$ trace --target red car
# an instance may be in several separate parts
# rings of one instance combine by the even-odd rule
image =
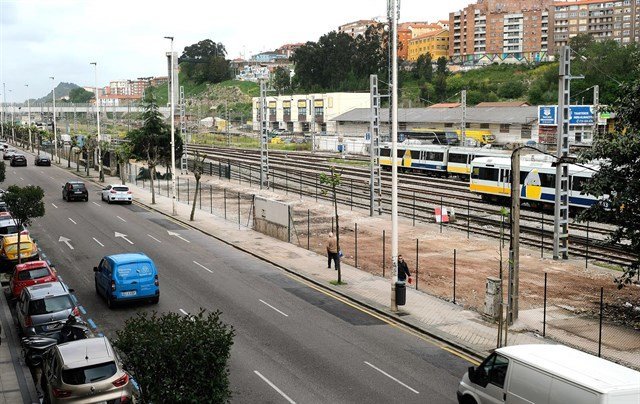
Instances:
[[[46,261],[33,261],[18,265],[17,264],[10,282],[10,287],[13,298],[17,299],[24,288],[32,285],[58,281],[58,279],[56,271],[48,265]]]

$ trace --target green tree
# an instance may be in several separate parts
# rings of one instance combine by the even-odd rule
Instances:
[[[413,74],[414,78],[428,82],[431,82],[433,78],[433,74],[432,59],[431,53],[427,52],[427,53],[419,56],[413,68]]]
[[[341,252],[340,245],[340,235],[339,216],[338,212],[337,189],[342,183],[341,174],[336,172],[335,166],[331,166],[331,174],[320,173],[320,183],[329,186],[331,190],[331,197],[334,207],[334,211],[336,227],[336,242],[337,250]],[[341,266],[339,266],[337,283],[340,284],[342,283],[341,278]],[[322,192],[326,194],[326,190]],[[342,258],[337,258],[340,260]]]
[[[228,79],[231,73],[229,63],[226,59],[226,47],[221,43],[217,43],[207,39],[186,47],[179,59],[180,67],[181,71],[187,79],[199,84],[207,82],[212,83],[218,83]]]
[[[4,182],[6,178],[6,165],[4,161],[0,161],[0,182]]]
[[[139,313],[126,321],[123,329],[118,331],[114,345],[122,353],[125,366],[134,374],[142,389],[145,401],[159,403],[200,403],[206,398],[206,402],[217,403],[229,402],[232,395],[229,383],[229,358],[235,332],[232,326],[224,324],[221,320],[219,311],[206,314],[202,309],[198,314],[186,316],[170,312],[159,315],[155,312],[150,316],[146,313]]]
[[[640,129],[640,106],[637,102],[640,98],[640,79],[624,84],[620,91],[620,96],[611,108],[616,115],[616,132],[599,134],[595,137],[592,147],[581,153],[580,158],[581,162],[599,161],[599,169],[585,185],[582,191],[600,198],[598,202],[580,215],[580,220],[610,223],[616,226],[609,236],[609,240],[612,244],[628,240],[630,249],[637,258],[616,281],[619,288],[632,282],[640,267],[640,206],[637,199],[640,194]],[[635,56],[639,58],[633,66],[637,78],[640,73],[640,55]]]
[[[201,187],[200,183],[201,177],[204,171],[204,167],[205,161],[207,157],[206,155],[200,156],[199,150],[196,150],[194,161],[194,166],[193,171],[194,177],[196,181],[195,189],[195,193],[193,198],[193,202],[190,217],[190,221],[194,220],[195,211],[196,207],[196,202],[198,198],[198,193],[201,192]]]
[[[112,150],[118,165],[118,170],[120,178],[122,185],[125,185],[125,164],[131,156],[132,152],[132,147],[130,143],[126,142],[122,142],[116,146]]]
[[[275,69],[272,79],[272,85],[279,95],[284,93],[290,90],[291,86],[291,82],[290,73],[289,69],[284,67],[280,66]]]
[[[12,185],[7,190],[4,196],[4,200],[11,215],[15,221],[18,228],[30,225],[33,218],[45,216],[45,209],[43,200],[44,194],[43,189],[38,186],[29,185],[24,187],[20,187],[16,185]],[[21,234],[22,233],[18,232],[17,239],[17,251],[20,252]],[[21,263],[21,254],[18,252],[18,263]]]
[[[78,87],[73,89],[69,93],[69,102],[74,103],[87,103],[94,98],[94,93],[87,91],[82,87]]]
[[[520,80],[509,80],[499,85],[497,93],[499,97],[506,99],[516,99],[521,98],[525,91],[525,87],[524,83]]]

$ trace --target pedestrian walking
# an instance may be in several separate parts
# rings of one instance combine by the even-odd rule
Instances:
[[[328,237],[326,247],[327,251],[328,263],[328,269],[331,269],[331,262],[333,259],[335,270],[338,270],[340,267],[340,261],[339,252],[337,246],[337,241],[335,235],[331,232]]]
[[[398,255],[398,281],[405,282],[409,277],[409,283],[411,283],[411,275],[407,264],[404,260],[402,255]]]

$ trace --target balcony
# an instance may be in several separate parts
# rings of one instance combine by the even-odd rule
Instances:
[[[307,122],[307,119],[306,114],[299,114],[298,117],[298,122]]]

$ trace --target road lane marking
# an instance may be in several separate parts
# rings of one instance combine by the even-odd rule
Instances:
[[[290,403],[295,404],[295,401],[294,401],[289,397],[281,390],[274,384],[265,377],[259,372],[256,370],[253,372],[257,375],[271,387]]]
[[[99,241],[95,238],[92,239],[102,247],[104,247],[104,245]]]
[[[70,243],[71,240],[68,238],[61,236],[60,236],[58,241],[60,242],[64,242],[71,250],[74,250],[74,248]]]
[[[117,218],[126,223],[126,220],[120,217],[121,216],[116,216]]]
[[[50,176],[49,178],[52,180],[56,180],[54,178]]]
[[[399,384],[410,390],[416,394],[419,394],[419,392],[405,384],[396,378],[387,373],[368,362],[366,360],[364,363],[391,379],[395,381]]]
[[[115,237],[118,238],[118,237],[122,238],[126,241],[132,245],[135,244],[127,238],[127,235],[117,232],[115,232]]]
[[[193,261],[193,263],[199,266],[207,271],[211,273],[213,273],[213,271],[207,268],[201,264],[195,261]]]
[[[40,173],[44,174],[44,171],[41,170]]]
[[[148,236],[159,243],[161,243],[161,241],[154,237],[148,234],[147,234]]]
[[[73,219],[69,218],[68,218],[72,223],[77,225],[77,224]]]
[[[168,231],[168,233],[170,236],[174,236],[188,243],[190,243],[191,242],[181,236],[177,233],[176,232]]]
[[[89,318],[87,321],[94,330],[95,328],[96,330],[97,326],[93,320]]]
[[[91,202],[97,206],[100,206],[100,204],[99,204],[94,201]]]
[[[260,299],[259,301],[266,305],[272,309],[276,311],[286,317],[288,317],[288,315],[281,311],[276,308],[275,307]]]
[[[87,313],[83,306],[79,306],[78,305],[79,309],[83,315],[87,315],[85,314]]]
[[[24,180],[21,176],[20,179],[21,181],[25,181]]]
[[[183,315],[187,316],[189,315],[188,312],[184,311],[186,310],[180,309],[179,310]]]
[[[58,207],[53,203],[51,203],[54,208],[58,209]]]

